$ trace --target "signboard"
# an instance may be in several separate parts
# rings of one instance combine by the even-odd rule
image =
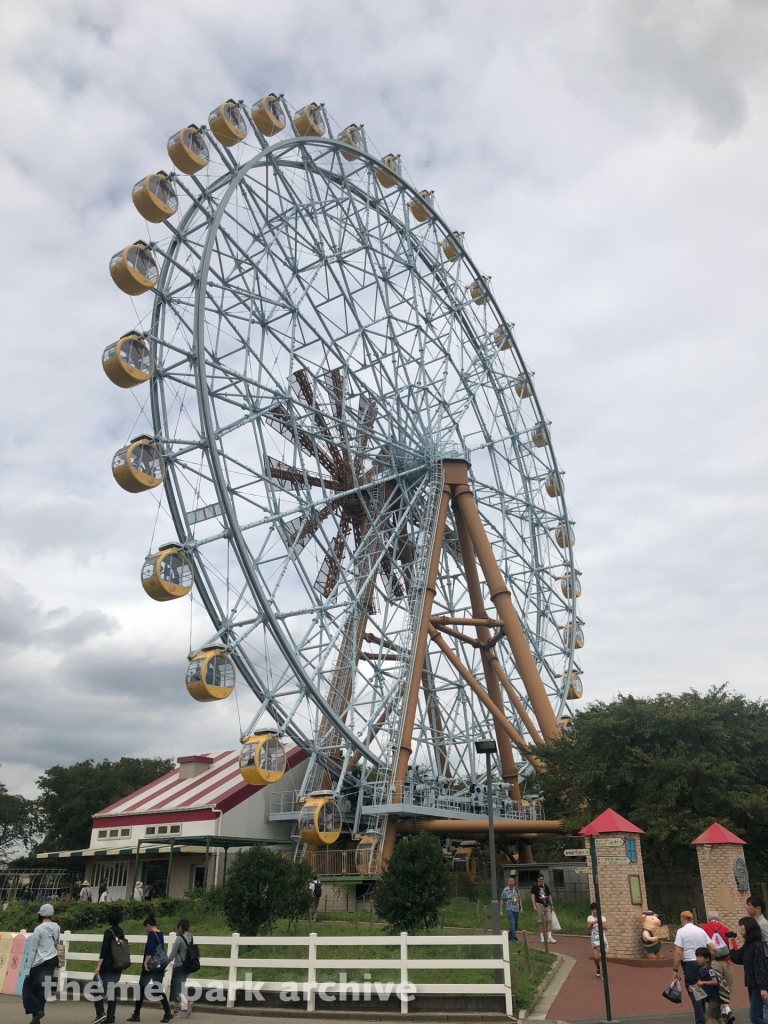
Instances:
[[[574,872],[578,874],[589,874],[590,870],[589,867],[579,866],[574,868]]]
[[[609,856],[603,857],[598,856],[597,861],[599,866],[613,866],[626,865],[630,863],[629,857],[613,857]]]
[[[563,851],[566,857],[587,857],[587,851],[582,848],[576,848],[574,849],[567,849]]]
[[[595,841],[597,847],[622,847],[625,845],[625,841],[620,838],[596,838]]]

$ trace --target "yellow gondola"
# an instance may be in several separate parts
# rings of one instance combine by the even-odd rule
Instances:
[[[312,846],[331,845],[337,841],[341,835],[342,821],[341,812],[330,791],[319,791],[310,795],[303,804],[299,816],[298,828],[302,841]]]
[[[160,171],[154,174],[150,174],[135,184],[132,190],[132,200],[140,215],[152,223],[161,223],[178,211],[178,198],[170,178],[165,172]]]
[[[468,287],[470,295],[475,304],[480,305],[487,304],[490,299],[490,294],[488,284],[488,279],[485,277],[480,277],[472,282]]]
[[[513,337],[511,332],[507,325],[500,325],[493,333],[493,339],[500,351],[506,351],[512,348],[513,344]]]
[[[241,748],[239,762],[240,773],[245,781],[254,786],[267,785],[278,781],[283,776],[286,766],[286,753],[281,741],[274,731],[266,731],[245,737]]]
[[[441,247],[445,258],[450,261],[454,261],[460,255],[464,237],[464,232],[455,231],[441,241]]]
[[[297,132],[300,136],[317,137],[322,137],[325,133],[325,127],[321,107],[315,103],[309,103],[295,113],[293,120]]]
[[[209,113],[209,126],[215,138],[224,146],[228,148],[233,146],[242,141],[247,136],[247,124],[237,103],[233,99],[229,99]]]
[[[197,126],[191,125],[182,129],[169,138],[167,145],[168,154],[176,167],[185,174],[195,174],[207,166],[210,158],[208,147],[202,132]]]
[[[355,868],[359,875],[377,874],[377,863],[381,845],[381,834],[377,832],[370,832],[364,834],[360,839],[355,849]]]
[[[150,379],[154,371],[154,363],[148,346],[143,338],[135,332],[130,332],[105,348],[102,354],[102,366],[106,375],[113,383],[122,388],[132,388]]]
[[[464,841],[456,850],[452,859],[452,872],[459,876],[459,881],[472,885],[480,883],[484,880],[484,864],[480,852],[478,841]]]
[[[562,628],[563,630],[563,642],[567,648],[570,648],[573,637],[575,649],[580,649],[584,647],[584,635],[582,627],[577,623],[575,629],[571,623]]]
[[[175,543],[160,546],[158,551],[146,557],[142,566],[141,580],[144,591],[156,601],[168,601],[182,597],[189,593],[192,588],[194,577],[192,565],[184,552]]]
[[[550,497],[556,497],[562,495],[562,482],[559,474],[557,471],[553,471],[545,478],[545,490]]]
[[[397,183],[397,179],[394,175],[400,174],[400,166],[398,157],[394,154],[390,153],[381,158],[381,163],[394,173],[390,174],[383,168],[377,167],[374,173],[380,185],[384,188],[388,189],[394,187]]]
[[[152,438],[144,435],[134,439],[126,446],[122,448],[113,456],[112,465],[113,476],[119,485],[125,490],[132,493],[139,493],[159,486],[163,481],[165,474],[164,460]]]
[[[562,548],[575,545],[575,536],[574,532],[570,526],[563,522],[559,522],[554,531],[555,542]]]
[[[415,220],[421,223],[425,222],[431,217],[433,212],[431,206],[434,200],[434,192],[423,190],[419,192],[420,200],[414,200],[408,203],[408,207]]]
[[[513,383],[514,389],[519,398],[524,399],[532,397],[533,392],[528,374],[524,372],[513,379]]]
[[[570,673],[568,680],[568,685],[567,700],[581,699],[583,696],[583,686],[581,676],[579,672],[573,669]]]
[[[128,295],[137,296],[155,287],[159,280],[160,272],[157,264],[147,243],[139,240],[113,255],[109,265],[110,275],[117,286]]]
[[[355,124],[351,124],[336,136],[337,140],[358,151],[353,153],[342,149],[341,154],[347,161],[352,162],[360,158],[360,156],[364,149],[363,138],[361,129]]]
[[[569,599],[576,597],[580,597],[582,591],[580,579],[578,575],[574,577],[569,573],[561,578],[561,590],[564,596]]]
[[[544,447],[549,445],[549,440],[547,428],[544,423],[538,423],[530,430],[531,440],[535,447]]]
[[[190,656],[185,679],[188,692],[198,702],[209,702],[226,698],[232,693],[237,678],[234,665],[223,649],[218,647],[210,647],[202,650]]]
[[[270,137],[282,131],[286,126],[286,118],[278,96],[271,92],[254,103],[251,109],[251,117],[257,130],[266,137]]]

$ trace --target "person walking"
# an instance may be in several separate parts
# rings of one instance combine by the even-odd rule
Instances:
[[[187,962],[190,947],[194,941],[194,936],[189,933],[190,925],[189,920],[183,919],[178,922],[176,938],[169,954],[172,966],[172,973],[170,989],[170,1001],[174,1003],[176,1013],[186,1010],[186,1017],[190,1016],[193,1004],[184,991],[184,985],[187,974]]]
[[[33,895],[30,884],[28,883],[23,886],[21,891],[18,897],[18,902],[25,904],[27,904],[32,901]]]
[[[147,936],[139,982],[139,999],[135,1002],[133,1014],[126,1020],[134,1022],[140,1021],[140,1012],[145,997],[154,1002],[159,996],[164,1012],[161,1024],[166,1024],[173,1018],[168,999],[163,989],[163,978],[168,959],[163,950],[164,936],[158,927],[154,916],[150,915],[143,922]],[[159,960],[163,960],[163,966],[157,966]]]
[[[734,963],[742,965],[744,969],[744,981],[749,997],[749,1016],[750,1024],[763,1024],[763,1009],[768,1000],[768,964],[763,946],[763,936],[758,922],[754,917],[750,916],[739,920],[739,929],[744,942],[741,948],[731,950],[731,958]]]
[[[139,901],[144,900],[144,886],[142,880],[138,879],[134,884],[133,893],[133,899]]]
[[[87,879],[82,882],[78,898],[80,902],[92,902],[93,900],[90,888],[89,882]]]
[[[551,892],[545,881],[543,874],[539,874],[536,882],[531,890],[531,899],[534,912],[538,921],[541,942],[544,943],[544,933],[547,932],[547,939],[549,943],[557,943],[552,934],[552,920],[553,900]]]
[[[695,998],[700,996],[699,1001],[704,1003],[705,1018],[707,1021],[714,1020],[719,1024],[723,1024],[720,996],[720,979],[712,967],[712,955],[708,947],[701,947],[696,950],[696,961],[698,968],[698,980],[688,987],[690,994]]]
[[[313,898],[313,919],[317,921],[317,914],[318,912],[320,899],[322,895],[322,886],[316,875],[310,883],[309,888]]]
[[[601,956],[599,927],[597,913],[597,904],[594,902],[590,904],[591,912],[587,919],[588,934],[590,935],[592,958],[595,964],[596,977],[601,979]],[[606,954],[609,952],[608,938],[604,936],[607,928],[607,921],[603,915],[602,922],[604,937],[604,946]]]
[[[27,974],[23,984],[22,995],[24,1012],[32,1015],[30,1024],[36,1024],[45,1015],[46,995],[46,987],[50,990],[50,981],[58,966],[57,945],[60,935],[59,925],[52,921],[54,907],[47,903],[40,907],[38,925],[34,930],[27,955]]]
[[[106,877],[102,878],[98,889],[97,902],[103,902],[102,897],[103,893],[108,891],[108,881]]]
[[[711,965],[714,971],[722,976],[728,990],[732,993],[733,989],[733,968],[730,953],[733,940],[736,936],[735,932],[730,931],[720,922],[719,917],[715,912],[708,916],[708,921],[700,927],[710,937],[715,947],[715,953]],[[723,1016],[726,1024],[734,1024],[735,1017],[730,1008],[730,1003],[727,1001],[722,1003]]]
[[[509,875],[506,885],[501,894],[501,900],[506,910],[509,924],[509,931],[508,935],[509,941],[518,941],[517,936],[517,929],[521,907],[521,895],[517,885],[515,872],[513,870]]]
[[[694,996],[692,988],[699,980],[699,966],[696,959],[696,949],[706,948],[714,955],[715,945],[704,930],[693,923],[693,914],[689,911],[683,911],[680,916],[681,927],[677,931],[674,942],[673,970],[679,980],[681,965],[684,978],[685,987],[692,1002],[696,1024],[705,1024],[705,1011],[701,1001]]]
[[[746,906],[747,914],[756,921],[761,931],[764,951],[768,956],[768,920],[765,916],[766,905],[765,901],[761,896],[749,896],[746,901]]]
[[[109,891],[106,886],[102,889],[100,889],[98,901],[100,903],[105,903],[109,902]]]
[[[109,911],[107,915],[108,928],[104,931],[99,957],[94,974],[94,980],[102,983],[102,994],[95,1002],[95,1016],[93,1024],[115,1024],[116,1000],[115,987],[120,980],[122,968],[114,962],[114,944],[120,947],[126,946],[127,942],[121,925],[122,913],[118,908]],[[105,1013],[104,1002],[105,994],[107,999],[107,1007]]]

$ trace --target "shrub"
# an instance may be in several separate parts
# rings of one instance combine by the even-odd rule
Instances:
[[[374,902],[377,915],[389,923],[391,933],[405,931],[413,933],[436,926],[440,909],[449,903],[451,898],[451,875],[438,840],[425,831],[397,844],[375,889]]]
[[[242,935],[256,936],[261,928],[267,925],[271,929],[273,921],[284,914],[290,888],[291,862],[263,846],[258,845],[238,853],[229,871],[223,897],[224,909],[230,927]]]

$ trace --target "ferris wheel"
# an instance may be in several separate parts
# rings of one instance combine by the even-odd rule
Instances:
[[[387,853],[406,820],[473,821],[490,795],[497,815],[520,833],[543,814],[536,797],[534,745],[557,737],[583,687],[576,653],[584,641],[576,603],[582,589],[573,554],[574,537],[548,427],[514,334],[460,233],[439,213],[432,194],[411,185],[396,154],[376,155],[362,126],[334,127],[322,104],[292,110],[282,96],[269,94],[251,106],[230,99],[211,112],[207,125],[183,127],[167,143],[174,171],[148,174],[132,190],[145,237],[117,252],[109,265],[114,282],[128,295],[152,294],[151,305],[137,305],[137,324],[103,353],[103,368],[124,389],[146,384],[146,433],[127,442],[113,459],[113,475],[127,491],[157,490],[168,534],[144,559],[140,580],[149,597],[166,602],[193,592],[210,617],[211,630],[190,653],[186,687],[196,700],[219,700],[244,683],[258,705],[243,738],[243,775],[260,785],[280,777],[285,766],[282,740],[292,740],[309,754],[303,785],[295,797],[298,835],[312,846],[355,836]],[[474,741],[493,735],[497,744],[495,781],[488,795]]]

